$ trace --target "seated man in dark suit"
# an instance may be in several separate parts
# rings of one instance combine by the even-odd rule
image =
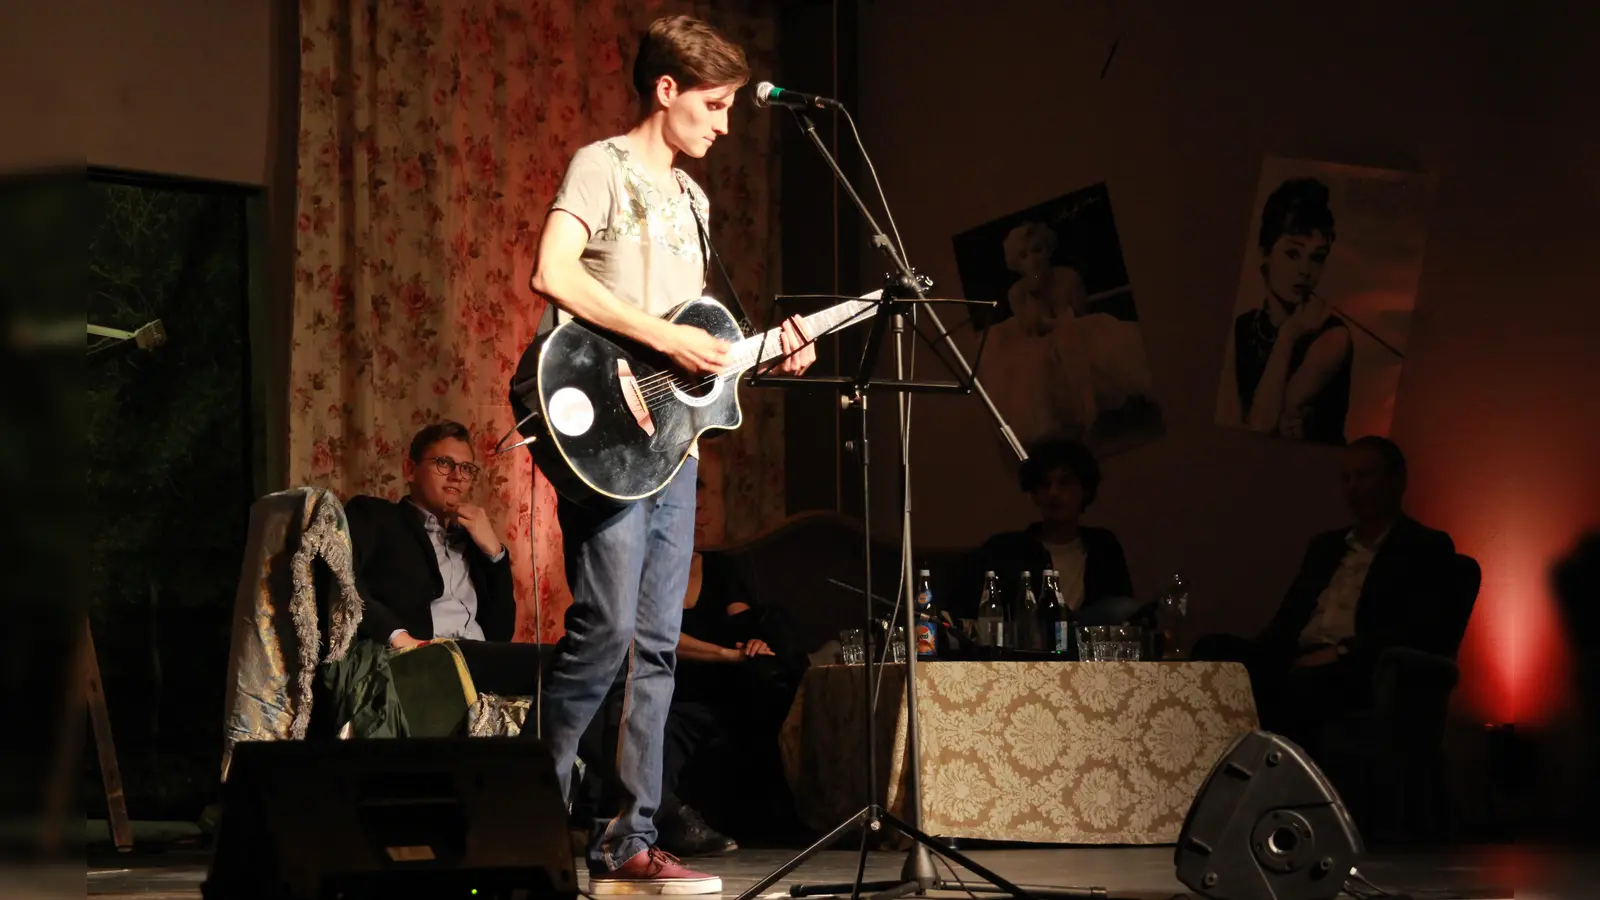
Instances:
[[[1360,437],[1345,448],[1341,476],[1344,498],[1354,524],[1314,536],[1282,604],[1264,633],[1253,641],[1217,635],[1196,643],[1196,659],[1229,659],[1247,664],[1263,727],[1291,739],[1314,754],[1321,725],[1345,710],[1363,708],[1371,704],[1371,683],[1378,654],[1390,647],[1406,647],[1447,656],[1453,654],[1446,610],[1454,545],[1448,534],[1424,526],[1403,513],[1402,502],[1407,480],[1406,461],[1398,445],[1384,437]]]
[[[967,558],[947,609],[954,619],[976,619],[984,571],[995,571],[1005,603],[1012,604],[1019,591],[1019,574],[1027,570],[1037,586],[1044,569],[1057,570],[1064,604],[1078,613],[1098,603],[1133,596],[1131,578],[1123,549],[1115,534],[1108,529],[1082,525],[1079,520],[1097,497],[1102,475],[1095,457],[1082,443],[1068,441],[1047,441],[1032,447],[1019,472],[1020,488],[1030,495],[1042,518],[1025,529],[994,535]]]
[[[422,429],[414,438],[402,466],[409,494],[397,502],[364,495],[353,496],[345,506],[353,550],[357,588],[365,605],[358,634],[399,650],[416,647],[431,639],[455,638],[478,691],[523,696],[536,692],[538,649],[534,644],[510,644],[517,620],[509,555],[483,508],[466,501],[479,471],[467,427],[448,420]]]

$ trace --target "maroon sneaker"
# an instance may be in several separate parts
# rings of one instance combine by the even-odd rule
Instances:
[[[633,856],[616,869],[604,874],[592,874],[590,878],[590,892],[596,895],[636,894],[676,895],[720,894],[722,889],[721,877],[693,871],[682,865],[676,857],[656,847],[652,847]]]

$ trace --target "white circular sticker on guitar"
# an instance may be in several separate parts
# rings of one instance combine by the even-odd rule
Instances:
[[[551,426],[562,435],[571,436],[582,435],[591,428],[595,417],[593,405],[587,395],[577,388],[568,387],[557,390],[546,403]]]

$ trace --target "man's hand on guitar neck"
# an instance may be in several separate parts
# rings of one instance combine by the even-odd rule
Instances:
[[[795,315],[786,320],[781,327],[780,346],[786,357],[775,367],[777,372],[784,374],[798,376],[802,374],[815,362],[816,356],[815,346],[803,316]]]

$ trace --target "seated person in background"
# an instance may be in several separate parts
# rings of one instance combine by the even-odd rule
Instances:
[[[699,811],[681,800],[678,790],[686,768],[709,752],[719,767],[717,782],[747,799],[756,796],[763,811],[782,805],[776,797],[759,796],[765,792],[786,790],[777,753],[777,734],[808,664],[806,656],[792,648],[791,630],[780,609],[750,603],[753,593],[731,557],[718,551],[701,549],[693,554],[679,641],[675,688],[665,727],[660,806],[654,816],[660,848],[681,858],[735,851],[738,843],[709,826]],[[618,680],[579,746],[582,759],[609,760],[605,747],[613,747],[622,703]],[[704,502],[697,508],[696,544],[702,548],[709,539]],[[596,803],[600,779],[585,778],[581,803]],[[701,475],[715,475],[715,467],[705,466]]]
[[[430,639],[454,638],[461,651],[478,691],[525,696],[536,691],[539,650],[534,644],[512,644],[516,614],[509,554],[483,509],[466,501],[479,472],[467,427],[448,420],[421,429],[412,441],[402,468],[410,493],[396,503],[368,495],[353,496],[345,506],[354,556],[356,584],[365,606],[358,634],[399,650],[419,646]]]
[[[1015,603],[1021,571],[1029,571],[1037,590],[1043,569],[1057,570],[1065,604],[1078,613],[1098,603],[1133,596],[1132,584],[1124,552],[1114,533],[1107,529],[1080,525],[1081,516],[1096,498],[1102,474],[1094,455],[1083,444],[1072,441],[1046,441],[1033,446],[1019,473],[1020,488],[1030,495],[1042,518],[1024,530],[994,535],[967,558],[949,607],[953,619],[976,619],[984,571],[995,571],[1006,604]]]
[[[676,700],[708,701],[729,711],[740,732],[756,734],[769,729],[774,740],[810,660],[794,641],[794,629],[784,609],[759,602],[754,580],[745,570],[745,564],[737,555],[719,549],[723,544],[720,522],[712,521],[707,492],[720,486],[706,483],[720,477],[719,465],[702,465],[697,483],[696,550],[692,557],[678,649],[679,661]],[[740,665],[738,677],[730,678],[728,664]]]
[[[1406,647],[1442,655],[1453,655],[1452,638],[1440,625],[1450,619],[1445,610],[1454,545],[1448,534],[1424,526],[1403,513],[1402,502],[1407,482],[1406,459],[1398,446],[1386,438],[1370,436],[1355,440],[1345,449],[1341,470],[1343,495],[1354,524],[1313,536],[1282,604],[1264,633],[1252,641],[1226,635],[1206,637],[1196,644],[1194,658],[1243,662],[1248,667],[1263,728],[1284,735],[1315,755],[1317,735],[1323,724],[1342,711],[1361,708],[1371,703],[1371,683],[1378,654],[1388,647]]]
[[[1579,835],[1600,836],[1600,823],[1591,811],[1600,806],[1600,657],[1592,653],[1574,653],[1572,668],[1580,715],[1586,727],[1587,748],[1581,758],[1587,760],[1578,776],[1578,788],[1570,795],[1568,827]],[[1600,529],[1582,537],[1575,548],[1554,566],[1551,573],[1551,583],[1569,635],[1575,638],[1600,632]]]
[[[663,848],[683,856],[738,849],[736,843],[708,826],[699,812],[679,799],[685,770],[708,751],[717,760],[721,783],[754,796],[771,787],[760,774],[763,745],[776,747],[777,733],[805,666],[805,658],[780,660],[766,637],[782,647],[785,635],[776,613],[744,602],[751,596],[729,560],[718,552],[695,552],[678,647],[677,676],[664,749],[661,808],[656,817]],[[759,805],[769,809],[777,805],[774,798],[762,797]]]

